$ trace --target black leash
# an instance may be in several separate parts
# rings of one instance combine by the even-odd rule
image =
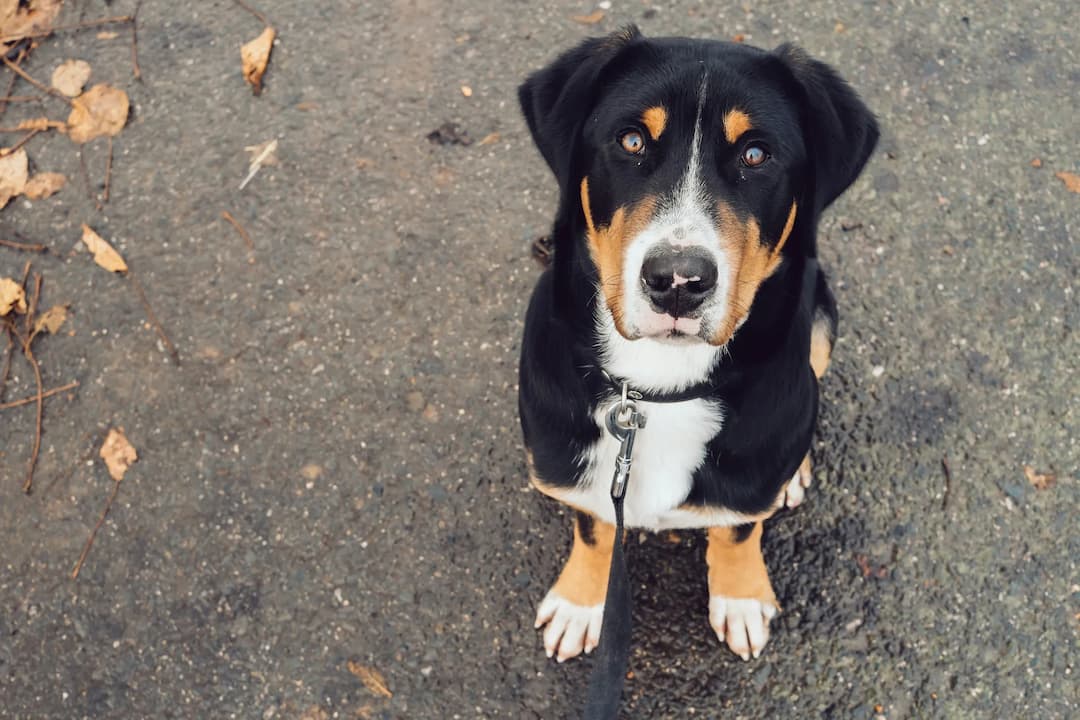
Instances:
[[[623,542],[623,503],[631,467],[633,446],[637,431],[645,426],[645,419],[629,396],[627,385],[622,383],[622,401],[613,406],[607,417],[607,430],[621,442],[611,488],[616,524],[601,631],[601,638],[590,677],[586,703],[583,716],[585,720],[609,720],[617,717],[628,664],[632,627],[632,594],[627,571]]]

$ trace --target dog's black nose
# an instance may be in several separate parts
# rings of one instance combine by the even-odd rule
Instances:
[[[641,278],[643,289],[656,310],[677,317],[684,317],[699,307],[715,287],[718,275],[717,266],[711,258],[703,254],[690,251],[666,251],[661,253],[648,255],[642,265]]]

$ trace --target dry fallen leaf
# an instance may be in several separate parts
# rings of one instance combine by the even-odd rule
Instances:
[[[1028,482],[1037,490],[1046,490],[1053,486],[1056,482],[1056,475],[1052,473],[1037,473],[1033,467],[1025,465],[1023,469]]]
[[[50,27],[58,14],[62,4],[62,0],[29,0],[23,4],[16,0],[0,0],[0,37],[4,43],[12,43],[30,34]]]
[[[38,315],[34,323],[33,334],[37,334],[43,330],[47,331],[50,334],[55,334],[60,328],[66,320],[67,314],[67,305],[57,305],[50,308],[42,314]]]
[[[80,95],[91,74],[91,65],[83,60],[70,59],[59,65],[54,71],[51,78],[51,86],[70,98],[76,97]]]
[[[17,312],[23,314],[27,313],[27,306],[25,298],[25,292],[21,285],[15,281],[9,278],[0,278],[0,317],[7,315],[13,308]]]
[[[244,76],[248,83],[252,85],[253,93],[259,95],[262,89],[262,78],[268,64],[273,43],[276,33],[272,27],[267,26],[259,36],[241,47],[242,68]]]
[[[118,482],[122,480],[126,471],[137,459],[137,453],[124,434],[123,428],[111,428],[99,452],[100,456],[104,461],[113,480]]]
[[[392,693],[387,686],[385,679],[381,673],[373,668],[368,667],[351,660],[347,662],[347,669],[361,681],[368,690],[377,695],[388,698],[392,698]]]
[[[72,141],[81,144],[100,136],[115,136],[121,131],[126,123],[129,111],[129,99],[124,91],[106,84],[99,84],[72,100],[72,110],[67,121],[67,131]]]
[[[1075,193],[1080,193],[1080,175],[1063,171],[1055,173],[1056,177],[1062,180],[1068,191]]]
[[[28,178],[28,160],[25,150],[21,148],[14,152],[0,157],[0,208],[4,207],[11,198],[23,192]]]
[[[28,180],[24,187],[23,194],[28,198],[34,200],[46,198],[54,194],[64,187],[66,183],[66,177],[59,173],[48,172],[46,173],[38,173]]]
[[[581,24],[590,25],[599,23],[605,16],[604,10],[599,9],[587,15],[575,15],[571,17],[572,20]]]
[[[94,261],[100,266],[112,272],[126,272],[128,268],[124,260],[114,248],[87,225],[82,224],[82,241],[92,253]]]

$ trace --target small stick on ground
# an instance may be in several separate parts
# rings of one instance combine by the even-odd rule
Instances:
[[[234,0],[235,3],[256,17],[266,26],[270,26],[271,24],[265,15],[252,7],[242,0]]]
[[[108,154],[106,166],[104,188],[102,198],[102,203],[108,203],[110,193],[111,177],[113,162],[113,140],[112,136],[109,136],[108,141]]]
[[[6,112],[9,103],[15,101],[11,95],[11,93],[17,81],[17,76],[13,74],[10,79],[5,94],[6,97],[2,100],[0,100],[3,104],[0,108],[0,117]],[[26,50],[25,48],[20,51],[15,60],[16,63],[20,63],[26,55]]]
[[[154,313],[148,301],[141,283],[137,279],[129,270],[128,277],[140,300],[151,324],[177,366],[181,364],[179,353],[167,335]]]
[[[235,217],[230,214],[227,210],[222,210],[222,217],[234,227],[247,247],[249,251],[254,252],[255,246],[251,238],[247,232]]]
[[[111,493],[95,526],[91,532],[84,548],[73,570],[71,577],[72,580],[77,579],[98,532],[103,524],[117,495],[121,482],[114,480],[114,485]]]
[[[48,248],[44,244],[28,243],[22,243],[8,240],[0,239],[0,246],[8,247],[13,249],[30,252],[35,252],[42,253],[47,252]]]
[[[5,360],[3,372],[0,375],[0,401],[2,401],[6,391],[6,387],[9,375],[12,358],[15,346],[15,342],[9,329],[6,335],[8,343],[5,353]],[[0,408],[4,407],[0,404]]]
[[[35,426],[35,436],[30,459],[28,463],[27,475],[22,488],[25,494],[30,494],[33,482],[33,475],[40,450],[42,431],[43,409],[43,384],[41,375],[40,366],[33,354],[32,347],[32,337],[30,331],[40,294],[42,282],[42,278],[40,274],[35,273],[34,289],[26,316],[26,338],[16,335],[20,341],[24,355],[34,371],[37,390],[35,398],[37,406]]]
[[[84,182],[87,195],[90,200],[92,200],[97,210],[101,211],[103,207],[97,195],[92,189],[91,182],[83,150],[81,148],[77,153],[79,157],[81,171]]]
[[[24,320],[26,337],[30,339],[32,325],[40,297],[42,282],[42,276],[36,272],[34,275],[34,289],[31,295],[28,307],[28,311],[25,316]]]
[[[132,22],[134,18],[130,15],[107,17],[73,24],[51,27],[28,33],[0,37],[0,43],[5,43],[17,40],[45,37],[57,32],[61,32],[86,29],[111,24],[123,24]]]
[[[45,96],[37,95],[8,95],[0,98],[0,103],[17,103],[42,102]],[[11,84],[13,85],[17,78],[13,77]],[[5,108],[0,107],[0,112],[1,114]]]
[[[135,79],[141,82],[142,78],[141,70],[138,61],[137,30],[137,17],[142,4],[143,0],[139,0],[134,11],[130,17],[131,37],[131,51],[133,75]]]
[[[13,62],[5,56],[0,55],[0,60],[10,69],[20,77],[28,82],[40,90],[64,100],[69,105],[73,105],[72,100],[59,91],[43,84],[33,78]]]
[[[945,482],[945,486],[941,508],[943,511],[948,509],[948,505],[950,497],[951,487],[951,472],[947,456],[943,456],[941,463],[944,472]]]
[[[37,395],[8,402],[0,403],[0,410],[4,410],[19,407],[33,403],[37,401]],[[71,383],[45,391],[41,394],[42,400],[66,391],[73,389],[79,386],[78,380]]]
[[[35,129],[30,131],[13,146],[7,149],[6,148],[7,154],[13,153],[22,147],[41,131],[40,129]]]

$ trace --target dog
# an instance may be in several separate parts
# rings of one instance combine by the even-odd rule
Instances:
[[[652,530],[706,528],[710,624],[720,640],[744,660],[759,656],[769,637],[769,621],[780,611],[761,552],[762,522],[780,508],[798,506],[811,482],[809,450],[818,410],[818,382],[829,364],[837,326],[836,303],[816,258],[816,230],[822,212],[856,180],[880,136],[874,116],[837,72],[791,44],[767,51],[736,43],[680,38],[647,38],[632,26],[606,37],[588,39],[529,77],[519,88],[520,103],[534,142],[558,181],[560,196],[552,233],[554,261],[538,280],[527,310],[520,360],[519,408],[531,485],[574,510],[573,545],[563,570],[538,607],[536,620],[547,654],[561,662],[598,646],[615,531],[610,481],[621,441],[604,424],[611,409],[629,391],[648,420],[632,448],[633,471],[624,499],[625,527]]]

